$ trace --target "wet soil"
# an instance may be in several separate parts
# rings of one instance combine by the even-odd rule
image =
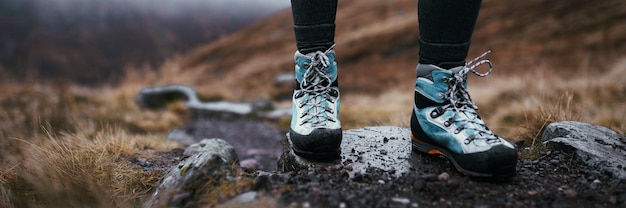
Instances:
[[[370,167],[365,173],[355,173],[350,166],[345,166],[340,163],[288,172],[276,171],[275,166],[265,165],[257,171],[240,169],[243,177],[257,180],[255,187],[267,187],[265,194],[275,199],[281,207],[626,207],[626,180],[613,178],[610,174],[595,170],[578,161],[571,149],[554,147],[550,148],[537,146],[518,149],[521,156],[517,166],[517,176],[509,180],[495,182],[469,178],[457,172],[446,158],[413,152],[409,159],[412,166],[408,172],[402,174]],[[272,152],[272,155],[282,152],[281,141],[285,139],[285,132],[262,122],[215,122],[201,121],[184,128],[206,128],[193,130],[195,136],[210,136],[204,134],[219,135],[213,131],[205,130],[220,127],[225,140],[234,146],[241,158],[241,152],[248,152],[252,149],[260,149],[259,152]],[[145,164],[167,168],[168,161],[175,165],[182,156],[182,151],[178,150],[170,153],[164,153],[146,161],[134,159],[134,163],[150,168]],[[258,127],[266,128],[263,134],[254,134]],[[275,165],[274,155],[269,157]],[[244,157],[254,158],[254,153]],[[154,162],[157,158],[162,158],[161,162]],[[161,167],[160,171],[168,171]],[[235,135],[229,138],[227,134]],[[267,138],[258,140],[252,138]],[[208,128],[209,123],[214,126]]]
[[[288,186],[290,191],[280,192],[280,202],[286,206],[293,205],[319,207],[329,206],[334,207],[501,207],[624,207],[626,203],[626,181],[613,178],[606,174],[595,171],[577,161],[572,153],[559,150],[547,150],[540,153],[542,158],[534,160],[520,159],[517,168],[518,175],[510,180],[495,182],[477,180],[462,175],[454,170],[451,164],[444,158],[413,153],[411,159],[414,166],[413,170],[399,177],[393,177],[393,173],[383,171],[379,169],[370,169],[366,174],[358,174],[352,178],[347,177],[349,170],[344,169],[339,165],[324,169],[305,170],[281,174],[269,173],[273,187]]]

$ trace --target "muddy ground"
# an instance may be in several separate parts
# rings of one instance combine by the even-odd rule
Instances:
[[[412,166],[409,171],[398,176],[395,172],[372,168],[361,174],[353,174],[351,167],[338,163],[296,171],[284,172],[276,170],[275,160],[283,150],[279,140],[286,138],[283,131],[266,122],[258,121],[224,121],[206,120],[195,122],[182,128],[195,138],[220,137],[234,146],[241,160],[255,160],[258,164],[258,170],[239,169],[243,177],[256,180],[256,187],[264,187],[264,195],[272,199],[281,207],[626,207],[626,180],[616,179],[608,174],[594,170],[577,160],[573,151],[565,147],[548,147],[538,146],[519,149],[520,157],[517,168],[517,176],[509,180],[496,182],[479,180],[467,177],[457,172],[445,158],[413,152],[409,160]],[[160,162],[150,162],[161,167],[161,171],[167,171],[168,161],[174,162],[182,156],[182,151],[178,150],[160,155],[165,159]]]

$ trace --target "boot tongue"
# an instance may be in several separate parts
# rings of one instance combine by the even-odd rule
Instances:
[[[450,71],[454,73],[454,74],[458,74],[460,72],[464,69],[464,66],[460,66],[456,67],[448,70]]]

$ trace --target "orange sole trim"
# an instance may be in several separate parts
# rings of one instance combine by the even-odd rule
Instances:
[[[426,152],[426,153],[430,155],[440,155],[448,159],[449,160],[451,160],[450,157],[441,151],[436,149],[431,149]],[[454,162],[452,162],[452,166],[460,173],[466,176],[472,176],[472,174],[467,173],[458,167]],[[417,142],[422,144],[426,144],[426,143],[418,139],[412,134],[410,136],[412,141]]]

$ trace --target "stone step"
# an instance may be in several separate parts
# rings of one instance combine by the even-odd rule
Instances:
[[[347,130],[343,132],[343,139],[341,145],[341,159],[334,161],[325,163],[307,160],[294,154],[286,139],[283,143],[283,154],[278,162],[278,166],[279,170],[284,172],[312,168],[317,168],[338,165],[350,170],[351,174],[358,173],[364,173],[371,168],[377,168],[392,173],[397,177],[407,172],[411,169],[411,142],[409,129],[392,126],[378,126],[376,127],[366,127],[358,129]]]

